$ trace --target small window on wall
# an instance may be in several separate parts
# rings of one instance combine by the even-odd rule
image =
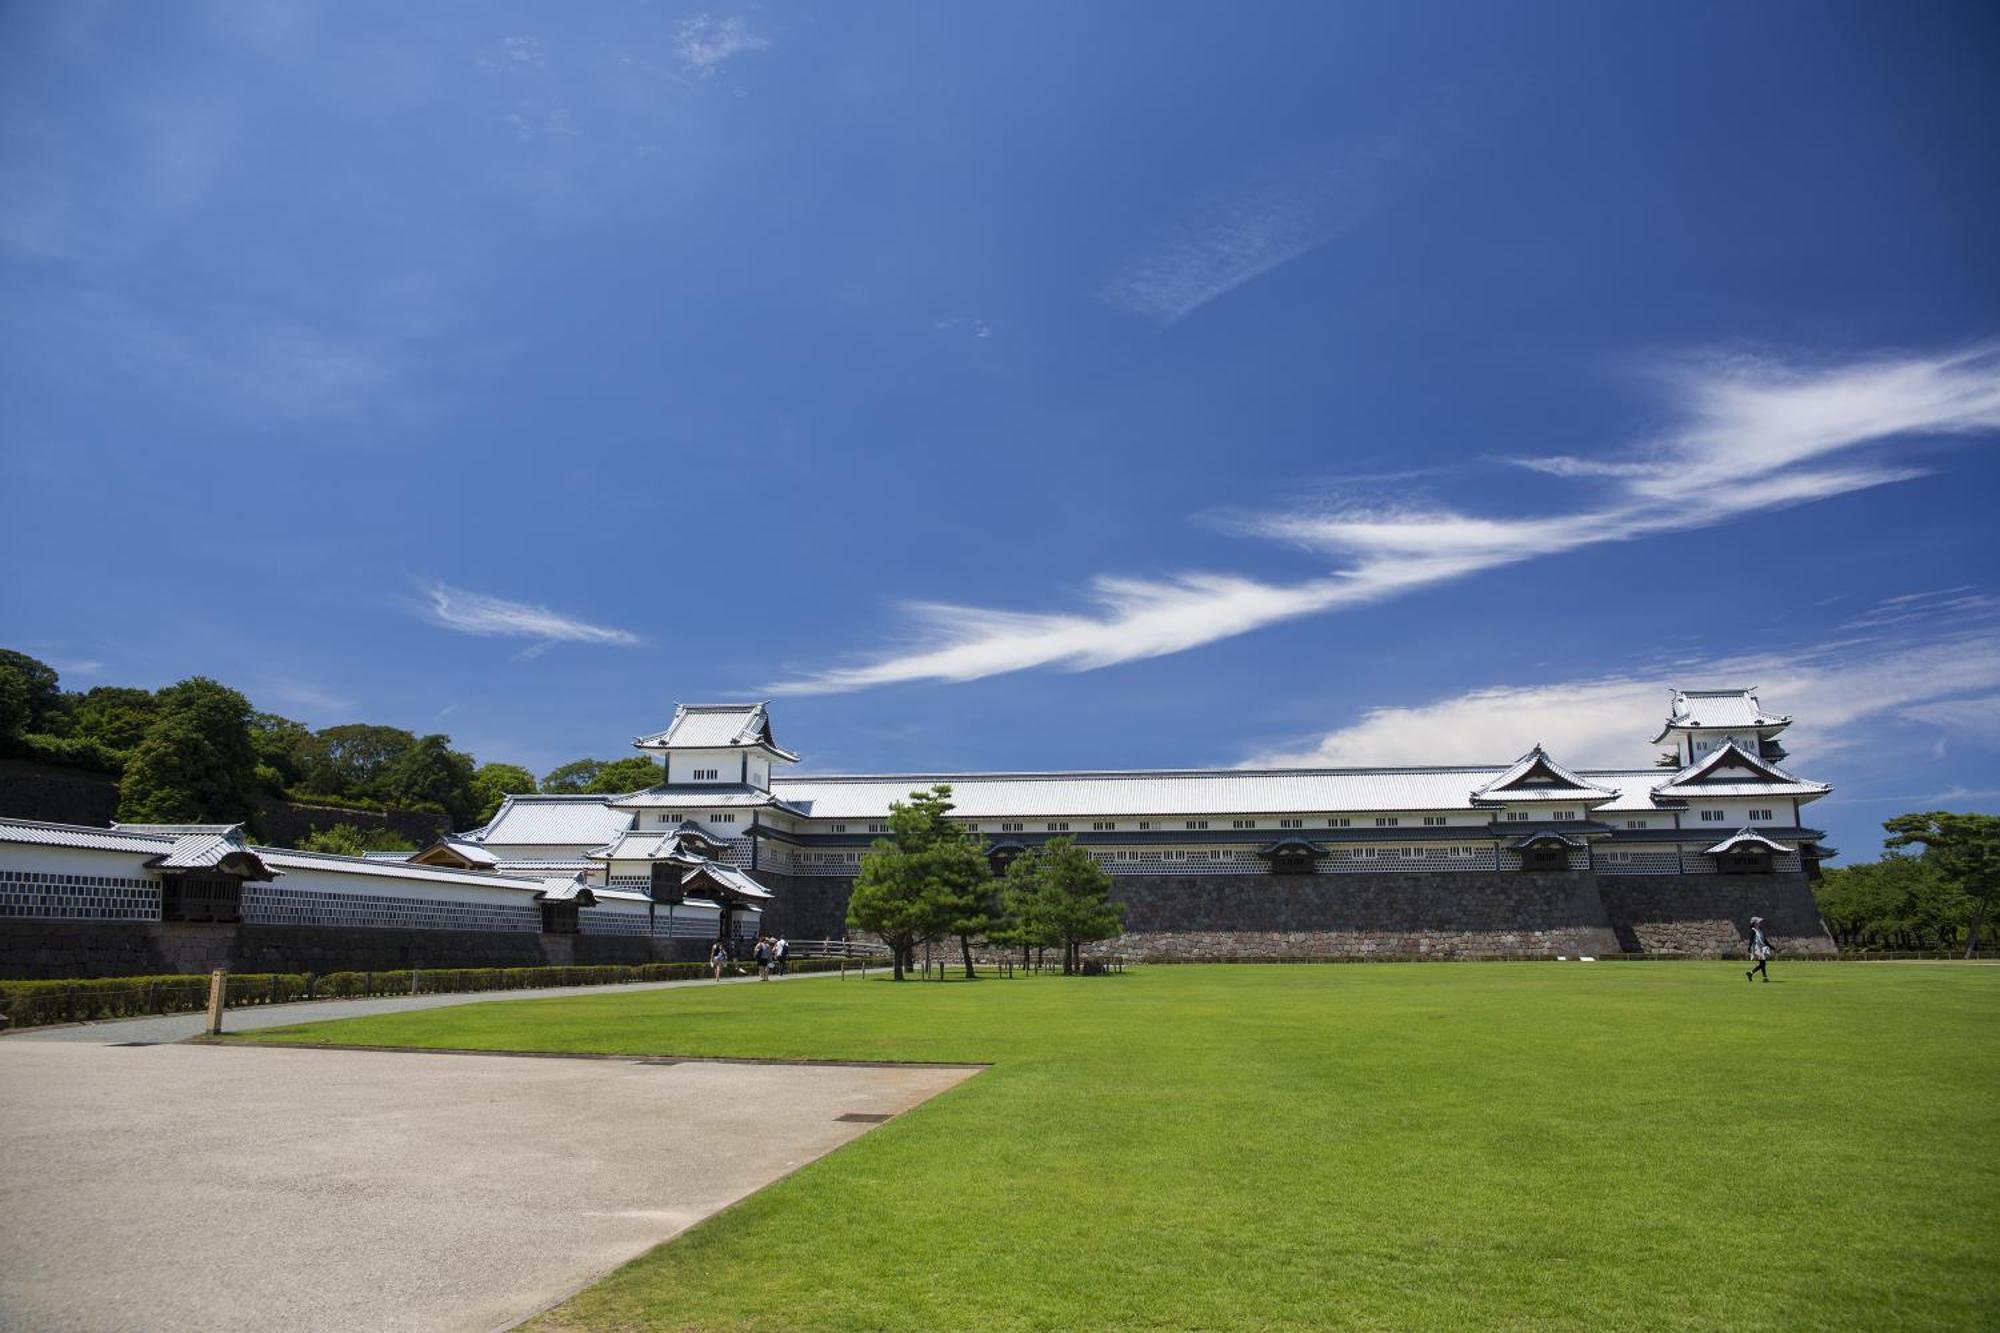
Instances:
[[[1423,816],[1423,822],[1425,826],[1445,826],[1447,823],[1447,817],[1443,816]]]
[[[1253,819],[1238,819],[1232,821],[1232,828],[1237,829],[1253,829],[1257,827],[1257,821]]]
[[[836,834],[847,833],[847,826],[844,824],[835,824],[831,826],[831,831]]]
[[[1188,820],[1185,827],[1190,830],[1206,830],[1208,827],[1208,820]]]
[[[1150,821],[1140,821],[1137,826],[1140,831],[1149,831],[1152,826]]]
[[[719,779],[719,769],[709,768],[698,768],[693,770],[693,781],[713,781]]]
[[[1771,809],[1753,809],[1748,812],[1748,817],[1751,821],[1764,822],[1773,822],[1774,814]]]
[[[1576,812],[1572,811],[1554,811],[1551,818],[1555,821],[1571,821],[1577,818]]]
[[[1282,829],[1301,829],[1304,825],[1303,819],[1299,818],[1281,818],[1278,826]]]
[[[1376,827],[1393,827],[1399,825],[1399,817],[1393,816],[1387,816],[1383,817],[1376,817],[1374,821]]]
[[[1525,822],[1530,820],[1531,816],[1528,812],[1514,811],[1509,811],[1504,814],[1505,821],[1510,822]]]
[[[1641,829],[1649,827],[1648,821],[1644,820],[1627,820],[1625,826],[1629,829]]]
[[[1046,830],[1050,832],[1065,832],[1069,831],[1070,827],[1069,823],[1064,821],[1051,821],[1046,823]]]
[[[1327,826],[1330,828],[1346,828],[1351,826],[1351,819],[1347,817],[1335,817],[1329,819]]]
[[[1001,832],[1020,832],[1024,831],[1024,822],[1002,822],[999,827]]]
[[[1716,810],[1704,809],[1699,812],[1699,819],[1704,822],[1723,822],[1726,817],[1726,812],[1722,810]]]
[[[709,815],[709,822],[716,824],[734,824],[736,816],[732,813],[721,812],[714,812]]]
[[[1115,821],[1093,821],[1092,826],[1093,831],[1102,832],[1115,830],[1117,826]]]

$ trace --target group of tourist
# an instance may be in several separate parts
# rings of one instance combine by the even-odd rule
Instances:
[[[756,940],[752,953],[760,980],[768,980],[772,975],[785,976],[788,970],[789,944],[784,937],[761,936]],[[714,979],[720,982],[725,968],[733,959],[726,941],[719,939],[712,945],[708,960]]]

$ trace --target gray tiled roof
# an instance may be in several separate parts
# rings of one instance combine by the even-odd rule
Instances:
[[[1792,722],[1790,716],[1767,714],[1761,707],[1755,689],[1675,690],[1670,706],[1670,714],[1655,742],[1663,740],[1674,730],[1710,728],[1752,729],[1759,728],[1780,729]]]
[[[796,760],[795,756],[777,746],[773,738],[766,705],[762,702],[753,704],[711,705],[678,705],[672,722],[664,730],[634,739],[635,746],[648,749],[722,749],[761,745],[784,758]]]
[[[747,808],[777,804],[771,793],[758,788],[736,784],[663,784],[636,792],[601,799],[618,810],[661,809]]]
[[[791,806],[806,808],[815,819],[881,819],[891,802],[938,783],[950,783],[955,814],[963,818],[1126,817],[1238,814],[1242,815],[1471,810],[1474,791],[1498,779],[1511,765],[1388,769],[1175,770],[1113,772],[792,776],[773,779],[773,792]],[[1581,775],[1595,788],[1600,774]],[[1659,769],[1648,773],[1657,782]]]
[[[1473,790],[1473,800],[1480,804],[1514,803],[1519,802],[1590,803],[1611,800],[1615,794],[1613,790],[1595,786],[1558,763],[1538,744],[1496,777]],[[1543,785],[1539,780],[1529,783],[1530,776],[1539,768],[1554,780]]]
[[[519,795],[506,797],[499,811],[486,827],[464,836],[491,848],[503,848],[508,845],[568,845],[591,846],[601,844],[630,825],[631,815],[608,807],[603,796]]]
[[[1821,796],[1832,790],[1827,784],[1805,781],[1790,774],[1776,764],[1744,750],[1731,741],[1655,785],[1653,791],[1656,798],[1680,801],[1737,797],[1760,797]],[[1746,770],[1751,776],[1736,780],[1716,780],[1709,775],[1722,768]]]
[[[164,854],[172,849],[174,838],[157,834],[133,832],[114,828],[102,828],[0,817],[0,842],[7,842],[86,849]]]

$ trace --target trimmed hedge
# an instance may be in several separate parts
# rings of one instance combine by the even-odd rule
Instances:
[[[348,971],[320,975],[279,973],[230,974],[226,984],[226,1005],[231,1008],[306,1000],[418,994],[483,992],[696,979],[709,974],[703,963],[656,963],[637,965]],[[11,1028],[202,1010],[208,1005],[209,976],[198,974],[67,980],[0,981],[0,1011],[6,1014]],[[843,959],[795,959],[790,971],[801,973],[835,970]],[[731,963],[731,975],[747,975],[754,971],[752,964]]]

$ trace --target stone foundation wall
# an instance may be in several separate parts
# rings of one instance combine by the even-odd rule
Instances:
[[[1763,915],[1774,943],[1782,953],[1832,953],[1836,948],[1821,924],[1806,875],[1599,875],[1589,870],[1563,873],[1495,872],[1393,872],[1328,875],[1127,875],[1114,878],[1113,896],[1124,904],[1127,934],[1103,949],[1136,960],[1183,961],[1232,958],[1527,955],[1640,953],[1708,957],[1740,957],[1746,950],[1750,915]],[[793,938],[841,938],[852,879],[757,872],[777,897],[766,921]]]
[[[640,936],[196,924],[137,922],[0,921],[0,979],[52,979],[134,975],[202,973],[221,966],[240,972],[327,972],[429,968],[563,966],[699,960],[706,956],[707,940],[655,940]]]
[[[764,929],[769,933],[795,939],[839,939],[847,937],[846,910],[853,883],[851,877],[793,875],[759,868],[754,877],[772,892],[774,897],[765,910]]]
[[[1622,946],[1626,952],[1707,957],[1740,957],[1746,955],[1751,915],[1764,916],[1767,934],[1780,954],[1833,954],[1839,950],[1819,918],[1809,879],[1802,872],[1766,875],[1707,875],[1609,876],[1599,881],[1599,890]]]

